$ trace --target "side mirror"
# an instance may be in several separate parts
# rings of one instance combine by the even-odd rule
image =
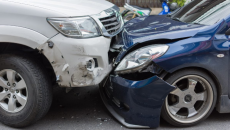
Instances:
[[[230,27],[225,33],[225,35],[230,35]]]

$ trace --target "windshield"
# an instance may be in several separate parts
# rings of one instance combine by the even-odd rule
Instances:
[[[230,15],[229,11],[230,9],[230,0],[195,0],[190,3],[186,5],[171,15],[171,17],[172,19],[188,23],[200,24],[207,25],[212,25],[225,18]]]

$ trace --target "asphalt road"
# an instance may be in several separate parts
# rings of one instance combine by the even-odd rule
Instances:
[[[51,108],[47,115],[42,119],[35,124],[24,129],[33,130],[90,130],[125,130],[128,128],[125,128],[114,119],[106,109],[101,100],[99,94],[98,87],[88,87],[86,88],[79,88],[72,90],[68,93],[63,92],[59,91],[58,95],[54,96],[54,100]],[[199,130],[225,130],[230,129],[230,114],[219,114],[218,112],[214,111],[208,119],[200,124],[196,126],[188,128],[180,128],[180,129]],[[170,125],[163,121],[162,120],[159,129],[159,130],[168,129],[179,129]],[[0,122],[0,130],[16,130],[1,124]]]

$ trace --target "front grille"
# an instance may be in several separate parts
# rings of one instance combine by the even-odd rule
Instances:
[[[115,33],[120,29],[121,25],[121,20],[119,20],[119,14],[118,16],[115,14],[112,15],[107,17],[101,18],[99,19],[108,33],[112,35],[113,34]]]

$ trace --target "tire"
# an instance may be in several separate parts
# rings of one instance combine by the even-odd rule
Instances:
[[[135,13],[130,13],[126,14],[123,18],[123,19],[125,23],[134,18],[132,18],[134,14]]]
[[[199,70],[192,69],[189,69],[185,70],[179,71],[169,76],[166,80],[166,82],[175,86],[177,86],[177,89],[173,91],[169,94],[165,100],[164,104],[163,104],[161,116],[163,117],[163,119],[172,125],[179,127],[186,127],[195,125],[201,122],[207,118],[210,115],[214,108],[216,104],[217,96],[217,92],[215,84],[210,76],[204,72]]]
[[[10,93],[5,99],[1,97],[0,110],[0,121],[4,124],[13,127],[19,128],[28,126],[35,122],[44,116],[48,111],[51,105],[52,99],[52,89],[51,84],[47,76],[46,72],[38,62],[28,56],[23,54],[0,54],[0,75],[1,81],[6,81],[8,86],[1,82],[1,86],[5,87],[0,87],[0,94],[6,92]],[[3,107],[3,104],[8,104],[8,107]],[[25,83],[22,85],[23,81]],[[10,89],[5,89],[8,87]],[[23,97],[23,100],[20,98]],[[15,84],[12,83],[15,82]]]

